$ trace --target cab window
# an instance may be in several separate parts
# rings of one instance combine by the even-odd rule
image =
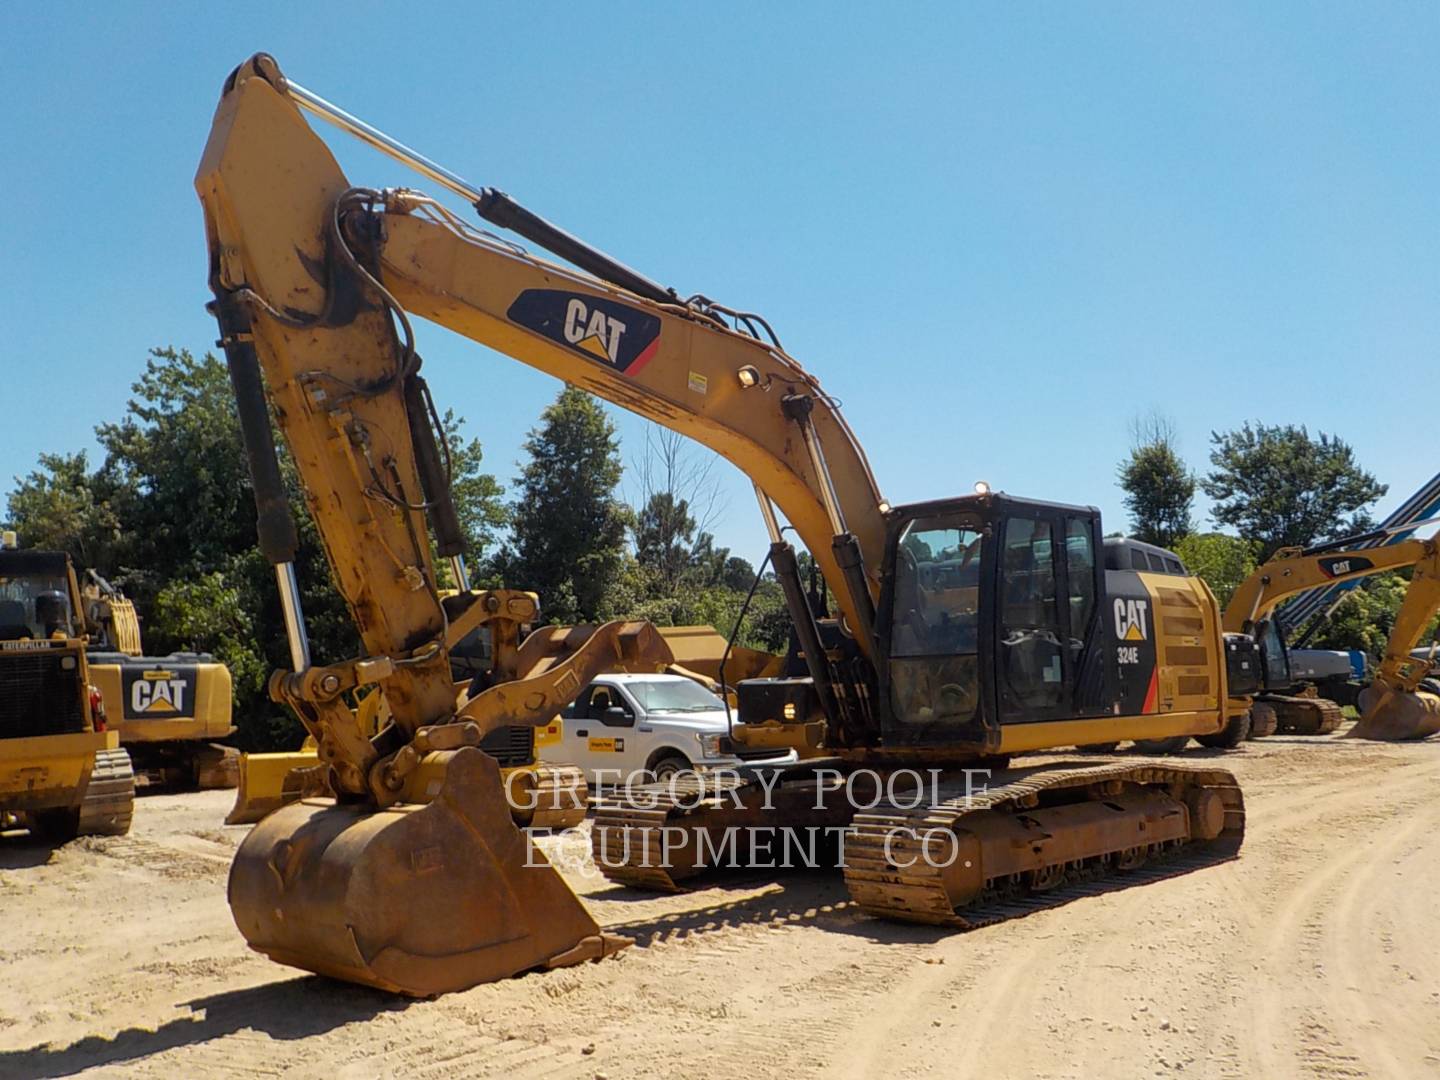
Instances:
[[[892,601],[889,671],[891,711],[897,722],[909,729],[906,738],[923,741],[935,733],[971,726],[980,712],[980,687],[978,653],[980,587],[984,540],[976,522],[947,518],[917,519],[909,523],[899,537],[895,553],[895,581]]]
[[[902,536],[898,547],[892,648],[892,656],[934,656],[976,652],[982,536],[974,528],[913,521]]]
[[[1083,639],[1088,632],[1095,607],[1095,553],[1093,535],[1089,520],[1075,518],[1066,518],[1066,553],[1070,633],[1073,638]]]
[[[614,708],[622,709],[626,718],[633,721],[634,713],[629,703],[617,688],[604,684],[594,684],[586,695],[577,701],[578,710],[577,717],[607,723],[607,710]]]
[[[1064,691],[1064,664],[1060,639],[1061,629],[1053,528],[1049,520],[1012,517],[1006,521],[1002,557],[1000,648],[1004,695],[1009,711],[1021,714],[1061,704]]]

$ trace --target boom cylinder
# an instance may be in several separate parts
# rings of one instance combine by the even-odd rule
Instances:
[[[257,532],[260,550],[272,564],[294,563],[298,547],[298,536],[281,476],[260,367],[253,340],[252,325],[248,310],[233,294],[217,292],[217,300],[208,306],[219,324],[221,337],[218,342],[225,354],[250,474],[257,517]]]
[[[411,375],[406,381],[404,390],[405,406],[411,432],[411,439],[421,486],[440,555],[448,559],[463,554],[465,544],[448,478],[443,467],[437,439],[425,401],[426,383],[419,375]]]
[[[223,348],[236,405],[256,509],[256,525],[260,550],[274,566],[292,666],[298,672],[310,666],[310,651],[294,564],[298,548],[298,536],[280,471],[259,362],[253,342],[253,328],[248,309],[233,294],[216,289],[216,300],[208,306],[217,319],[221,335],[218,344]]]
[[[805,662],[827,720],[832,728],[839,727],[841,719],[830,676],[828,663],[815,621],[801,583],[794,548],[787,542],[780,540],[771,544],[771,560],[777,579],[780,583]]]

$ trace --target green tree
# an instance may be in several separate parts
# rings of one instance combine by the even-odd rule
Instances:
[[[636,561],[652,575],[654,587],[663,595],[673,592],[693,565],[695,521],[690,514],[687,500],[675,497],[673,493],[666,491],[652,494],[646,504],[636,513],[633,531]]]
[[[504,579],[510,587],[532,590],[540,594],[542,610],[553,623],[593,621],[603,609],[622,572],[630,510],[614,494],[623,472],[615,428],[591,394],[568,385],[542,414],[540,427],[532,430],[524,446],[530,459],[522,469],[512,528],[513,545],[500,560]]]
[[[1376,664],[1383,656],[1385,646],[1408,587],[1408,572],[1388,572],[1364,579],[1355,587],[1347,591],[1336,608],[1307,641],[1307,647],[1326,649],[1362,649]]]
[[[145,648],[153,654],[185,649],[213,653],[231,668],[235,686],[235,717],[241,746],[254,749],[291,748],[299,739],[299,724],[268,700],[263,687],[268,670],[290,664],[273,572],[256,547],[253,499],[227,372],[217,358],[168,348],[153,350],[121,418],[97,427],[97,438],[107,454],[102,468],[88,474],[84,455],[46,455],[9,498],[9,516],[29,546],[53,545],[68,551],[79,566],[95,568],[127,591],[144,618]],[[348,613],[334,586],[314,524],[307,511],[294,468],[282,450],[281,465],[301,541],[296,566],[313,654],[319,663],[356,655],[360,648]],[[461,436],[462,421],[447,413],[444,426],[452,448],[453,483],[462,524],[470,533],[478,559],[504,519],[499,486],[481,470],[480,445]]]
[[[15,530],[26,548],[66,551],[83,566],[109,565],[122,538],[119,519],[111,504],[116,495],[113,479],[90,473],[85,450],[70,454],[41,453],[37,468],[22,479],[17,477],[8,499],[5,528]]]
[[[483,471],[483,451],[479,439],[466,439],[463,433],[464,419],[455,416],[452,410],[446,410],[442,420],[451,455],[451,489],[461,529],[467,540],[466,560],[470,566],[479,568],[498,549],[501,537],[510,520],[509,509],[503,501],[504,489],[494,476]]]
[[[1181,538],[1173,548],[1189,570],[1204,579],[1216,596],[1222,608],[1228,603],[1238,585],[1256,569],[1255,545],[1250,541],[1222,533],[1191,534]]]
[[[1235,528],[1242,537],[1257,542],[1262,562],[1283,546],[1309,546],[1317,541],[1362,531],[1371,525],[1364,510],[1387,492],[1387,487],[1357,464],[1351,447],[1338,438],[1322,432],[1313,439],[1304,426],[1245,424],[1240,430],[1212,434],[1211,471],[1200,484],[1214,503],[1211,513],[1217,523]]]
[[[1174,424],[1158,414],[1132,422],[1132,445],[1127,459],[1118,467],[1118,481],[1125,494],[1124,503],[1131,516],[1131,535],[1137,539],[1169,548],[1193,529],[1191,514],[1196,481],[1175,448]]]

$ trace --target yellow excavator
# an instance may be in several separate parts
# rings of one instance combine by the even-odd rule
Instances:
[[[1362,690],[1357,703],[1361,718],[1347,736],[1387,741],[1423,738],[1440,733],[1440,688],[1435,685],[1440,638],[1433,641],[1428,649],[1416,649],[1440,608],[1440,556],[1433,550],[1434,538],[1431,553],[1421,560],[1417,560],[1407,592],[1387,642],[1385,652],[1371,683]]]
[[[234,788],[238,781],[238,752],[218,742],[236,731],[232,721],[232,680],[228,668],[208,654],[184,652],[158,656],[144,656],[139,617],[133,603],[92,568],[87,570],[80,588],[87,634],[90,677],[104,701],[108,722],[131,757],[136,774],[152,785],[207,788]]]
[[[417,315],[700,441],[752,478],[806,675],[743,680],[736,688],[735,748],[793,746],[801,761],[689,791],[682,782],[621,792],[597,814],[592,850],[612,879],[661,889],[718,864],[716,840],[737,827],[839,831],[846,884],[861,909],[882,917],[961,928],[1030,908],[1084,881],[1182,851],[1199,860],[1235,855],[1244,835],[1243,796],[1227,769],[1137,758],[1003,767],[1009,755],[1125,739],[1225,735],[1231,693],[1248,693],[1245,637],[1227,639],[1213,594],[1184,570],[1107,570],[1098,510],[989,492],[900,506],[886,502],[835,400],[785,352],[766,320],[698,295],[683,297],[593,249],[496,190],[476,188],[293,82],[263,53],[227,78],[195,183],[204,209],[214,303],[253,480],[261,548],[277,572],[293,669],[271,676],[272,696],[292,706],[315,741],[333,798],[304,799],[268,815],[242,841],[228,880],[231,910],[248,944],[279,962],[408,994],[427,995],[607,955],[629,943],[604,932],[514,821],[498,765],[480,744],[504,726],[544,726],[597,670],[645,651],[649,624],[609,624],[549,671],[455,693],[446,626],[495,594],[439,597],[428,535],[465,583],[434,407],[422,377],[410,319]],[[272,414],[288,446],[340,591],[366,650],[354,660],[316,664],[310,656],[293,571],[296,541],[273,445]],[[566,261],[551,261],[471,224],[420,192],[353,187],[304,113],[335,123],[472,203],[483,218]],[[813,556],[835,605],[817,617],[805,595],[781,515]],[[363,686],[383,695],[389,721],[371,736],[360,731],[344,696]],[[997,770],[976,791],[974,768]]]
[[[1274,612],[1283,601],[1310,589],[1413,566],[1411,582],[1374,682],[1362,692],[1358,703],[1361,719],[1348,735],[1388,741],[1426,738],[1440,731],[1440,697],[1418,691],[1430,665],[1410,655],[1440,604],[1440,540],[1408,538],[1374,547],[1356,547],[1358,542],[1382,538],[1380,532],[1305,548],[1282,548],[1239,585],[1223,613],[1226,632],[1251,636],[1259,643],[1262,689],[1250,699],[1253,735],[1262,736],[1275,732],[1326,735],[1340,728],[1343,713],[1337,704],[1312,694],[1293,694],[1287,646]]]

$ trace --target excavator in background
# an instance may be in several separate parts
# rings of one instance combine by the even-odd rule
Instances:
[[[129,753],[136,773],[151,785],[210,789],[235,787],[238,782],[238,751],[218,742],[236,731],[232,721],[233,692],[230,670],[207,653],[180,652],[162,656],[144,656],[139,616],[132,601],[92,569],[87,569],[81,592],[91,682],[100,690],[109,724]]]
[[[0,830],[20,825],[49,840],[64,841],[79,835],[119,835],[131,828],[135,787],[131,762],[115,731],[107,726],[105,705],[92,680],[87,654],[81,595],[70,560],[64,553],[18,549],[13,531],[0,536]]]
[[[315,741],[334,798],[300,800],[265,817],[242,841],[228,879],[231,910],[248,944],[282,963],[407,994],[431,995],[522,972],[597,959],[629,944],[603,931],[514,821],[497,761],[480,747],[494,730],[544,726],[600,669],[634,661],[661,640],[649,624],[608,624],[538,677],[502,664],[493,683],[455,692],[447,627],[496,595],[468,591],[435,407],[421,373],[411,318],[421,316],[705,444],[751,477],[806,675],[740,681],[733,746],[795,748],[800,761],[689,792],[681,782],[624,791],[597,812],[592,850],[613,880],[659,889],[712,867],[724,833],[757,827],[844,832],[844,879],[860,909],[880,917],[959,928],[1042,905],[1076,878],[1119,873],[1181,850],[1202,861],[1234,856],[1244,837],[1244,798],[1227,769],[1136,758],[1004,768],[1010,755],[1114,740],[1220,735],[1230,727],[1229,696],[1253,691],[1204,581],[1184,573],[1105,569],[1099,511],[989,491],[897,507],[885,501],[835,400],[789,356],[763,317],[665,288],[581,242],[494,189],[478,189],[292,82],[262,53],[227,78],[195,182],[204,209],[212,292],[254,486],[260,547],[276,569],[293,669],[272,675],[271,696],[293,707]],[[272,414],[288,446],[334,575],[366,650],[356,659],[318,664],[310,655],[293,569],[297,541],[273,445]],[[303,111],[337,124],[473,203],[483,218],[568,262],[551,262],[466,222],[426,194],[351,186]],[[818,619],[806,599],[781,514],[813,557],[835,607]],[[372,735],[360,731],[344,696],[364,686],[382,695],[389,720]],[[429,535],[462,588],[450,601],[439,597]],[[904,775],[948,769],[930,791],[909,790]],[[973,790],[974,768],[995,770],[983,792]]]
[[[569,829],[581,823],[588,809],[588,790],[581,770],[539,762],[540,748],[561,738],[559,717],[544,727],[505,729],[491,733],[479,748],[497,757],[508,786],[530,783],[532,794],[512,802],[518,824],[534,828]],[[733,644],[709,626],[656,627],[669,653],[669,660],[651,658],[645,670],[662,663],[661,671],[685,675],[717,691],[744,679],[780,675],[786,658]],[[298,751],[240,754],[237,798],[225,824],[253,824],[272,811],[318,789],[322,778],[315,774],[319,759],[314,738],[307,735]],[[459,695],[478,674],[488,678],[494,666],[490,630],[478,627],[459,638],[450,635],[452,672]],[[539,673],[538,666],[556,661],[555,644],[584,642],[596,627],[544,627],[535,642],[548,642],[546,654],[531,646],[532,667],[516,669],[520,680]],[[370,693],[362,697],[355,710],[357,724],[367,737],[374,737],[388,719],[381,695]]]
[[[1424,558],[1416,561],[1409,586],[1386,645],[1385,652],[1372,681],[1361,691],[1357,705],[1361,717],[1347,737],[1391,741],[1417,739],[1440,733],[1440,686],[1436,682],[1439,636],[1422,652],[1416,648],[1440,609],[1440,558],[1433,549],[1437,541],[1431,538],[1432,551]]]
[[[1343,719],[1341,707],[1306,688],[1297,693],[1287,646],[1276,610],[1284,600],[1315,587],[1358,579],[1388,571],[1414,567],[1402,610],[1388,642],[1385,658],[1370,688],[1361,692],[1358,707],[1362,717],[1350,736],[1389,740],[1420,739],[1440,731],[1440,699],[1417,690],[1430,668],[1409,656],[1440,604],[1440,540],[1408,538],[1381,546],[1356,546],[1381,534],[1371,533],[1305,548],[1282,548],[1238,586],[1224,612],[1225,631],[1253,636],[1259,645],[1263,688],[1250,699],[1252,737],[1275,733],[1323,735],[1337,731]]]

